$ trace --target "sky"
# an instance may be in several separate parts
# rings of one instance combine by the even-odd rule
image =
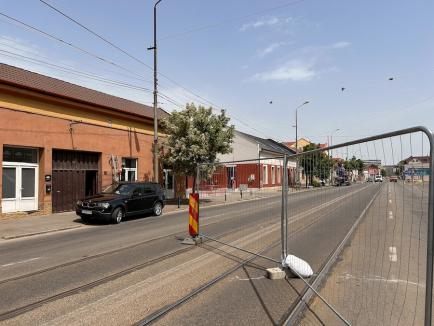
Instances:
[[[434,129],[434,2],[429,0],[413,1],[389,0],[378,1],[310,0],[219,0],[162,0],[158,7],[158,59],[160,106],[169,111],[182,108],[188,102],[225,109],[238,130],[283,142],[295,139],[295,108],[307,101],[299,110],[298,134],[316,142],[327,142],[327,136],[333,134],[333,144],[421,124]],[[0,15],[0,61],[139,102],[152,105],[153,52],[146,49],[153,43],[153,1],[135,0],[122,1],[104,0],[83,1],[45,0],[147,64],[141,64],[108,45],[37,0],[2,1],[0,12],[47,32],[87,52],[81,51],[36,33]],[[102,78],[134,86],[124,87],[98,81]],[[83,77],[83,73],[92,74],[92,79]],[[30,61],[35,59],[46,63]]]

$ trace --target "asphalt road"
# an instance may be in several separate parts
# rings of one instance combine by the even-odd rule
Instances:
[[[197,286],[226,269],[243,256],[209,241],[200,247],[185,247],[179,243],[187,234],[187,213],[176,213],[163,216],[130,220],[119,225],[102,225],[95,228],[82,229],[25,239],[16,240],[0,245],[0,315],[12,310],[124,271],[129,271],[80,293],[73,293],[31,310],[12,319],[4,320],[4,324],[27,324],[30,320],[39,324],[50,322],[57,324],[129,324],[170,303]],[[253,324],[276,324],[283,316],[303,285],[298,279],[293,282],[263,280],[264,267],[271,267],[269,261],[257,260],[250,266],[234,274],[191,301],[202,300],[200,314],[191,312],[188,304],[167,315],[167,322],[183,324],[208,320],[213,324],[231,323],[244,324],[247,316],[254,316]],[[311,263],[313,268],[317,270],[349,228],[378,188],[377,185],[358,184],[353,186],[309,191],[289,196],[290,210],[289,244],[290,252],[299,255]],[[272,197],[201,209],[201,228],[203,233],[219,237],[228,242],[235,241],[251,250],[258,250],[279,239],[280,196]],[[121,314],[107,303],[95,308],[99,301],[117,297],[124,303]],[[195,279],[179,279],[181,273],[172,270],[177,266],[182,273],[195,273]],[[267,254],[279,259],[278,246]],[[83,318],[83,312],[88,308],[87,320]],[[145,299],[134,301],[141,294]],[[255,287],[257,282],[263,293]],[[233,279],[246,281],[228,282]]]

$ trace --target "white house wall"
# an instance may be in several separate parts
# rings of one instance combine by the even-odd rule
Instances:
[[[247,139],[240,134],[236,132],[232,146],[232,153],[222,155],[222,154],[218,155],[217,159],[221,162],[236,161],[254,159],[258,159],[259,156],[258,151],[258,145],[250,140]]]

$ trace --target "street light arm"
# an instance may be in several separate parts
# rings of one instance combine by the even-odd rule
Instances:
[[[156,9],[157,5],[163,0],[158,0],[154,5],[154,9]]]

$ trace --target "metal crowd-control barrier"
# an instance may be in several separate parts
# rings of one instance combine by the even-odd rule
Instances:
[[[288,254],[295,255],[310,263],[315,273],[313,277],[300,281],[287,274],[288,290],[293,297],[290,311],[284,313],[284,325],[336,324],[337,320],[346,324],[393,325],[432,324],[433,256],[433,200],[434,192],[432,176],[434,143],[432,134],[426,127],[414,127],[343,143],[325,148],[307,149],[296,155],[271,157],[239,161],[199,164],[195,181],[201,207],[210,205],[209,209],[201,210],[199,236],[240,251],[252,254],[273,264],[288,268],[283,262]]]
[[[337,319],[345,319],[347,324],[356,325],[432,325],[433,261],[433,202],[434,198],[433,171],[434,142],[432,133],[426,127],[414,127],[313,150],[294,155],[300,165],[304,165],[308,176],[322,174],[314,169],[318,166],[319,155],[326,154],[333,159],[333,168],[330,173],[325,169],[326,181],[343,193],[335,203],[342,203],[344,218],[327,220],[327,204],[335,200],[326,194],[323,201],[324,211],[310,220],[313,225],[330,221],[324,225],[336,233],[336,240],[327,256],[316,268],[317,276],[310,281],[311,285],[305,288],[298,303],[288,316],[285,325],[301,324],[306,325],[335,324]],[[352,157],[363,160],[364,165],[359,174],[348,164]],[[289,240],[301,232],[303,227],[294,226],[285,232]],[[357,193],[353,195],[344,194],[344,189],[353,187]],[[288,220],[292,219],[290,206],[295,197],[289,197]],[[339,216],[339,210],[332,207],[330,216]],[[345,232],[340,231],[349,218],[351,222]],[[344,158],[342,172],[335,166]],[[326,305],[317,297],[319,293],[327,301]],[[323,240],[317,243],[327,246],[328,241]]]

